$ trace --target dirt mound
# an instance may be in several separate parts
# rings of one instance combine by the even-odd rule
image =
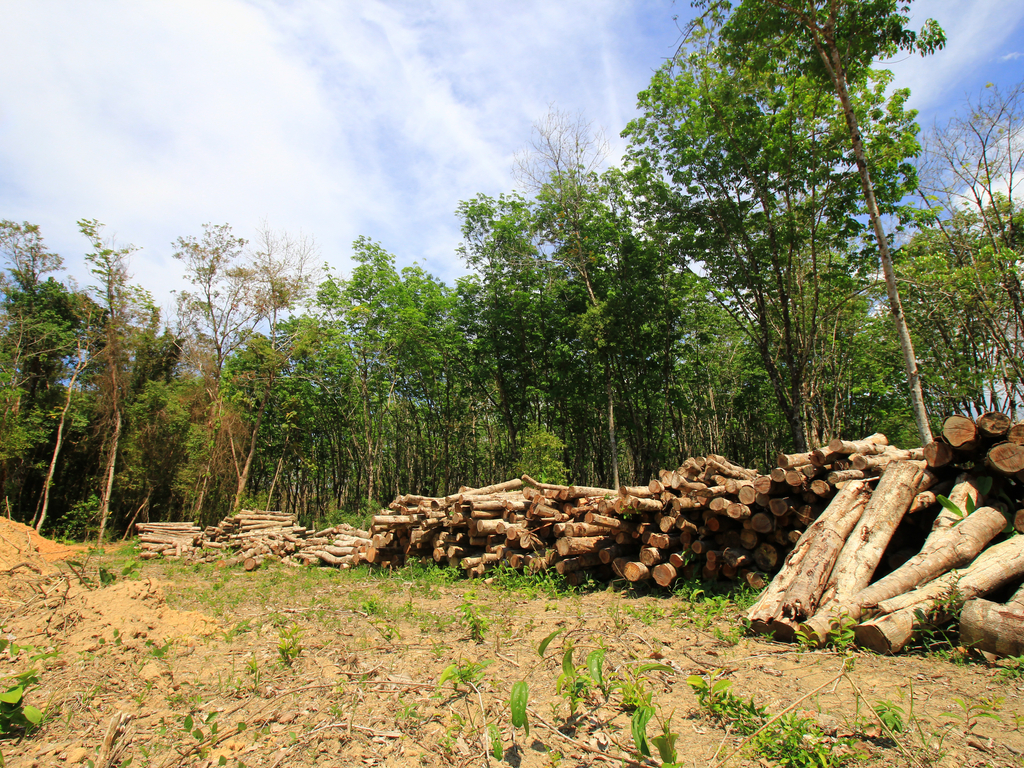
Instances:
[[[100,589],[85,589],[75,584],[64,595],[47,599],[45,609],[25,618],[14,632],[43,632],[60,641],[60,648],[69,651],[95,651],[102,645],[111,643],[138,650],[212,633],[218,629],[218,623],[200,613],[177,611],[166,606],[164,592],[158,583],[151,580],[119,582]]]
[[[40,535],[31,527],[5,518],[0,518],[0,570],[8,570],[18,563],[30,559],[38,559],[47,562],[62,560],[82,550],[84,545],[69,546],[57,543]]]

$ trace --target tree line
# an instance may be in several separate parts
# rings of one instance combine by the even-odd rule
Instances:
[[[7,516],[74,538],[125,530],[132,520],[181,518],[209,522],[242,507],[284,509],[312,522],[370,511],[401,491],[441,495],[529,471],[546,479],[606,487],[642,482],[688,455],[714,452],[762,469],[777,449],[803,450],[837,437],[883,431],[903,446],[926,440],[920,415],[998,410],[1020,416],[1024,383],[1024,240],[1019,190],[1024,152],[1024,83],[1006,92],[988,86],[945,125],[921,135],[903,90],[871,62],[894,49],[929,51],[942,45],[941,30],[907,31],[905,8],[883,1],[823,4],[746,0],[735,8],[706,2],[677,54],[655,73],[623,135],[629,144],[621,164],[608,167],[603,142],[584,119],[552,110],[515,162],[516,191],[469,198],[458,205],[466,276],[449,286],[416,265],[401,269],[381,243],[362,237],[353,244],[351,272],[316,274],[316,243],[263,227],[250,243],[224,225],[207,225],[173,243],[189,289],[179,292],[176,316],[165,319],[130,274],[131,247],[107,239],[99,221],[79,221],[93,283],[77,287],[34,224],[0,221],[0,482]]]

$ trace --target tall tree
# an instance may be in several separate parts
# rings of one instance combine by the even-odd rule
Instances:
[[[603,325],[598,316],[604,311],[602,298],[598,294],[594,272],[601,269],[605,260],[601,238],[594,236],[595,208],[599,207],[603,194],[598,173],[607,155],[607,143],[581,115],[573,116],[553,108],[546,117],[535,123],[530,148],[518,155],[513,175],[538,197],[537,218],[542,241],[553,248],[549,255],[582,281],[589,303],[591,332],[599,332]],[[595,344],[600,354],[606,398],[610,465],[613,485],[619,486],[618,453],[612,363],[609,347],[598,337]]]
[[[102,224],[95,220],[79,220],[80,232],[88,239],[93,250],[84,256],[99,283],[92,289],[103,314],[103,341],[96,355],[102,369],[98,379],[101,414],[99,426],[103,433],[104,461],[100,484],[99,526],[98,541],[103,541],[108,521],[119,448],[122,434],[134,341],[140,326],[155,320],[157,311],[148,292],[130,283],[129,260],[136,247],[131,245],[118,247],[113,240],[103,240]]]
[[[673,232],[669,244],[706,283],[709,296],[727,310],[753,342],[789,425],[794,445],[800,452],[822,437],[808,431],[808,409],[825,373],[818,364],[828,332],[866,286],[858,276],[856,240],[861,231],[857,173],[847,154],[843,113],[811,77],[796,69],[771,72],[728,55],[713,26],[696,26],[680,56],[663,66],[640,97],[641,116],[623,132],[631,139],[629,162],[639,182],[647,203],[641,214],[649,225]],[[912,116],[902,109],[906,93],[897,90],[886,104],[884,75],[863,73],[851,96],[857,113],[877,116],[864,122],[865,141],[901,159],[916,148]],[[879,169],[887,190],[904,190],[911,166],[892,162]]]
[[[944,46],[946,36],[933,19],[926,22],[920,34],[907,28],[910,3],[899,0],[741,0],[729,17],[722,34],[733,48],[736,58],[771,72],[782,72],[794,67],[802,67],[826,81],[839,101],[846,123],[849,141],[854,153],[863,195],[879,253],[890,308],[905,361],[915,419],[922,444],[930,442],[932,436],[924,400],[917,360],[902,308],[889,245],[882,221],[884,210],[878,198],[871,166],[877,167],[881,158],[870,156],[865,146],[863,128],[851,92],[875,59],[904,50],[928,54]],[[697,5],[711,9],[713,14],[728,13],[732,4],[726,0],[698,0]]]

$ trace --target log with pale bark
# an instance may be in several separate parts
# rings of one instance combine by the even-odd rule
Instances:
[[[1022,585],[1008,602],[1001,604],[982,599],[967,600],[960,615],[960,641],[963,646],[987,652],[1001,656],[1016,657],[1024,655],[1024,585]]]
[[[986,549],[963,571],[948,573],[910,592],[878,604],[880,615],[861,624],[855,629],[857,644],[883,654],[892,654],[900,651],[926,622],[942,622],[956,615],[965,602],[988,594],[1004,585],[1024,578],[1024,536],[1016,536]]]
[[[917,492],[920,470],[913,462],[899,461],[889,465],[884,472],[861,517],[840,551],[822,595],[818,611],[800,626],[808,640],[823,646],[829,633],[840,619],[840,608],[868,585],[897,526],[909,508]]]

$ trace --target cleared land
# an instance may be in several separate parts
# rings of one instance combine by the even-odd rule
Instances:
[[[54,652],[35,662],[39,682],[26,689],[23,702],[47,712],[42,726],[28,736],[0,739],[0,750],[10,768],[77,764],[151,766],[255,766],[450,765],[575,766],[660,761],[636,755],[632,707],[649,703],[654,712],[646,734],[656,737],[667,720],[680,765],[824,765],[1024,766],[1024,669],[1011,659],[992,666],[965,656],[947,644],[932,651],[891,658],[836,650],[810,651],[743,635],[739,616],[754,594],[715,595],[693,582],[671,593],[640,594],[615,588],[568,592],[549,579],[500,576],[494,584],[455,580],[452,571],[407,569],[395,573],[266,565],[258,571],[135,560],[134,549],[125,546],[43,574],[25,568],[3,577],[19,584],[4,591],[3,633],[22,649],[0,655],[3,676],[26,670],[33,654]],[[512,725],[509,695],[517,682],[527,682],[529,734]],[[701,701],[687,680],[729,681]],[[537,647],[556,632],[541,657]],[[755,734],[743,747],[741,731]]]

